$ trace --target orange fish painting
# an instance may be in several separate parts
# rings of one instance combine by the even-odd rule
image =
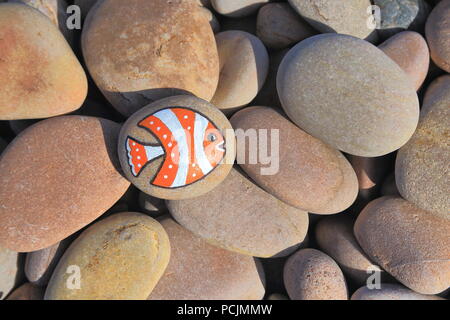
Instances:
[[[138,125],[153,134],[158,140],[160,144],[148,144],[138,141],[129,135],[126,141],[126,146],[129,165],[133,176],[137,177],[147,165],[159,158],[164,157],[163,162],[151,184],[162,188],[177,188],[186,186],[202,179],[217,167],[225,156],[225,138],[214,124],[204,115],[185,107],[170,107],[156,112],[140,121]]]

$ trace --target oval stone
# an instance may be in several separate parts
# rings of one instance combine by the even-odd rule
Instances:
[[[230,113],[250,103],[256,96],[263,85],[267,77],[269,65],[269,57],[266,49],[260,39],[249,33],[235,30],[236,31],[225,31],[216,35],[217,47],[218,47],[220,66],[220,77],[217,90],[211,102],[213,104],[226,113]]]
[[[380,45],[379,48],[402,68],[408,76],[410,80],[413,84],[416,90],[420,89],[427,75],[429,67],[430,58],[428,46],[424,38],[418,33],[410,31],[403,31],[391,37]]]
[[[364,286],[360,288],[352,295],[351,300],[446,300],[438,296],[432,295],[425,295],[417,293],[401,285],[397,284],[390,284],[382,283],[380,289],[371,290]]]
[[[394,197],[383,197],[369,203],[358,217],[354,227],[354,231],[356,238],[366,254],[376,263],[393,276],[400,282],[412,290],[422,294],[437,294],[447,289],[450,285],[450,225],[449,221],[438,217],[416,207],[403,199]]]
[[[287,292],[289,296],[292,300],[347,300],[348,296],[346,283],[341,270],[334,260],[320,251],[315,249],[303,249],[298,251],[287,260],[284,269],[284,281]]]
[[[168,234],[172,249],[170,261],[168,267],[150,296],[149,300],[261,300],[265,294],[264,283],[264,273],[252,257],[239,254],[213,246],[184,228],[168,217],[160,222]]]
[[[450,0],[443,0],[438,3],[429,16],[427,21],[425,30],[426,32],[426,37],[430,50],[431,58],[438,67],[450,73],[450,39],[449,35],[450,29]]]
[[[323,33],[336,33],[349,35],[368,40],[373,40],[377,37],[375,28],[369,28],[368,24],[371,4],[370,0],[355,0],[347,1],[325,0],[312,0],[308,1],[300,0],[288,0],[291,6],[308,22],[315,28]]]
[[[30,283],[26,283],[21,286],[15,290],[8,296],[7,300],[43,300],[44,294],[44,289],[38,286],[34,285]]]
[[[399,150],[396,162],[396,179],[398,190],[403,197],[417,206],[423,209],[434,213],[450,220],[450,162],[450,146],[449,142],[450,130],[450,75],[445,75],[435,80],[430,86],[425,96],[418,128],[409,142]]]
[[[151,292],[166,269],[170,256],[170,246],[168,237],[162,226],[155,220],[145,215],[138,213],[125,212],[113,215],[92,225],[81,234],[69,247],[59,262],[51,278],[45,294],[45,300],[52,300],[141,300],[146,299]],[[76,281],[71,278],[79,273],[81,284],[78,289],[70,288],[67,283],[77,286]]]
[[[85,22],[82,37],[82,48],[86,64],[93,79],[105,96],[116,109],[124,115],[129,116],[145,105],[165,97],[189,93],[210,101],[216,89],[219,76],[219,64],[214,35],[204,14],[199,6],[191,0],[177,0],[169,3],[165,0],[127,0],[106,0],[97,3],[91,10]]]
[[[307,213],[283,203],[258,187],[242,174],[234,169],[222,183],[213,190],[202,196],[193,199],[167,202],[170,213],[180,224],[209,242],[225,249],[248,255],[259,257],[270,257],[280,253],[298,244],[304,240],[308,230],[308,217]]]
[[[0,120],[9,120],[45,118],[68,113],[77,109],[81,106],[87,94],[87,80],[83,69],[62,34],[46,16],[33,8],[22,4],[12,3],[0,3],[0,70],[0,79],[9,79],[3,82],[0,91]]]
[[[0,300],[6,299],[6,297],[15,287],[21,280],[23,270],[21,269],[22,261],[18,253],[2,247],[0,245]]]
[[[261,6],[270,1],[271,0],[211,0],[211,4],[215,11],[225,16],[233,18],[241,18],[252,14],[256,12]]]
[[[2,201],[0,208],[0,241],[1,245],[20,252],[36,251],[50,246],[79,230],[100,216],[116,202],[126,191],[130,184],[118,171],[119,165],[116,153],[119,125],[111,121],[93,117],[75,116],[65,116],[43,120],[28,128],[12,141],[0,160],[0,197]]]
[[[415,89],[406,75],[397,64],[380,50],[366,41],[345,35],[328,34],[311,37],[297,44],[284,58],[278,71],[277,86],[282,106],[290,119],[309,134],[338,149],[353,155],[369,157],[381,156],[396,150],[405,144],[413,134],[418,122],[419,114],[419,103]]]
[[[235,159],[235,137],[230,123],[223,113],[207,101],[191,96],[185,95],[171,97],[160,100],[143,108],[131,116],[123,126],[120,134],[118,147],[119,157],[125,176],[140,190],[154,197],[165,199],[179,200],[199,196],[214,188],[225,179],[232,167]]]
[[[250,107],[237,112],[230,120],[234,128],[237,139],[237,162],[250,177],[254,181],[265,190],[279,199],[288,204],[306,211],[318,214],[334,214],[345,210],[355,201],[358,191],[358,182],[355,173],[350,164],[341,153],[301,130],[275,110],[267,107]],[[267,142],[267,147],[261,149],[262,138]],[[256,162],[250,159],[255,156],[259,157]],[[268,157],[269,161],[261,161]],[[261,135],[266,132],[266,138]]]

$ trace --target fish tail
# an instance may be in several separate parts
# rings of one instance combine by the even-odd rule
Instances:
[[[133,175],[136,177],[140,174],[141,170],[149,163],[164,154],[164,150],[161,146],[145,145],[130,137],[128,137],[126,141],[127,152],[128,162]]]

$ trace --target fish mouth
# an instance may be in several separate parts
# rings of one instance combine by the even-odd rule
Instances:
[[[216,145],[215,149],[222,152],[225,152],[225,144],[224,146],[225,141],[222,141],[222,142]]]

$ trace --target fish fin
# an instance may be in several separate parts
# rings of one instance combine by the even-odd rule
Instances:
[[[126,143],[128,162],[133,175],[137,177],[145,166],[152,161],[161,156],[165,153],[161,146],[149,145],[145,145],[130,137],[127,137]]]

